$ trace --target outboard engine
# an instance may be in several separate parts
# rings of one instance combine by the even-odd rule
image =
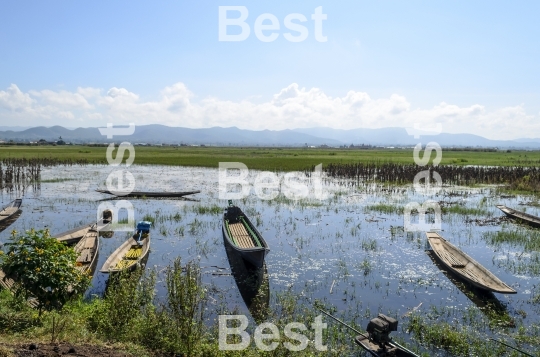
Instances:
[[[395,319],[387,316],[383,314],[378,314],[378,317],[373,319],[368,323],[367,330],[370,340],[377,344],[383,349],[388,345],[392,338],[388,335],[393,331],[397,331],[398,321]]]

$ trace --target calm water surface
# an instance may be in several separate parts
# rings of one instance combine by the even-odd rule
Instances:
[[[416,194],[409,186],[389,190],[375,185],[353,187],[327,181],[323,189],[330,194],[325,201],[312,200],[292,201],[281,196],[271,201],[263,201],[253,194],[235,203],[243,209],[265,238],[271,249],[266,261],[271,299],[269,304],[275,304],[277,293],[289,291],[306,303],[318,299],[356,316],[356,322],[363,327],[378,311],[396,316],[404,323],[406,312],[420,304],[418,312],[433,313],[435,307],[444,310],[447,320],[462,319],[476,309],[474,293],[469,297],[441,271],[426,252],[427,244],[424,234],[404,232],[402,214],[384,214],[369,210],[368,206],[379,203],[402,206],[412,201],[422,202],[428,199],[458,203],[471,208],[483,208],[488,214],[481,216],[467,216],[459,214],[444,214],[441,235],[462,249],[519,292],[515,295],[495,294],[496,299],[505,307],[511,317],[527,326],[539,322],[538,306],[530,303],[531,297],[540,279],[525,272],[517,273],[510,268],[508,261],[525,262],[532,257],[519,246],[504,245],[496,247],[487,244],[483,233],[503,229],[502,225],[481,225],[466,222],[467,218],[478,219],[503,216],[495,204],[504,204],[540,216],[540,210],[533,206],[520,206],[519,203],[530,201],[529,197],[495,197],[493,188],[446,187],[437,196],[426,197]],[[155,218],[148,266],[160,271],[157,287],[158,296],[163,295],[163,269],[180,255],[183,262],[198,260],[204,273],[203,281],[208,287],[211,304],[249,314],[233,277],[222,239],[220,213],[200,213],[200,208],[225,207],[227,202],[218,198],[218,173],[216,169],[154,166],[131,166],[130,170],[136,178],[136,191],[180,191],[201,190],[200,194],[190,196],[197,201],[178,199],[129,199],[135,208],[135,219],[140,220],[147,215]],[[29,189],[24,193],[23,212],[18,220],[0,234],[0,242],[6,242],[12,229],[19,231],[48,228],[53,235],[74,227],[95,221],[97,207],[107,196],[94,191],[105,188],[106,177],[114,169],[105,165],[46,169],[41,176],[43,180],[66,179],[62,182],[42,182],[40,190]],[[116,232],[112,238],[101,238],[98,270],[107,258],[128,236],[128,232]],[[88,295],[103,293],[107,275],[96,272]],[[16,197],[4,192],[0,198],[3,206]],[[515,223],[505,222],[506,229],[516,229]]]

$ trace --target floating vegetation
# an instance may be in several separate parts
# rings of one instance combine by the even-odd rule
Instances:
[[[53,179],[48,179],[40,180],[41,183],[59,183],[69,181],[75,180],[71,178],[55,178]]]
[[[369,238],[362,240],[361,245],[362,249],[368,251],[376,251],[378,246],[377,241],[376,239],[372,239]]]
[[[404,209],[403,206],[394,205],[390,204],[378,203],[380,204],[375,204],[366,206],[365,209],[367,211],[376,212],[386,214],[403,214]]]
[[[193,206],[193,208],[194,212],[202,215],[206,214],[217,215],[222,213],[223,212],[223,208],[219,206],[215,205],[206,206],[198,205],[197,206]]]
[[[484,239],[490,244],[498,246],[502,244],[508,244],[512,246],[517,246],[522,247],[526,252],[535,251],[540,252],[540,232],[539,230],[523,228],[518,228],[510,230],[506,228],[500,231],[492,232],[485,232],[483,235]]]
[[[484,216],[489,215],[489,211],[483,208],[467,207],[460,205],[451,205],[443,207],[442,208],[442,213],[449,214],[469,215],[480,216]]]

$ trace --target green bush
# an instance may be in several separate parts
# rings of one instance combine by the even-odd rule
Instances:
[[[32,298],[36,299],[40,315],[42,311],[61,310],[65,303],[82,293],[87,289],[90,283],[89,276],[77,270],[75,265],[77,257],[76,252],[71,248],[51,237],[48,230],[36,231],[32,229],[23,235],[17,235],[16,231],[12,231],[11,242],[6,243],[7,251],[0,263],[0,267],[6,275],[14,280],[14,289],[15,295],[24,299]]]

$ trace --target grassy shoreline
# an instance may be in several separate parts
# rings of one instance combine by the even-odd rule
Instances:
[[[218,167],[219,162],[242,162],[251,169],[278,171],[287,171],[304,170],[321,163],[325,165],[332,163],[386,162],[408,164],[414,164],[413,149],[386,149],[360,150],[333,148],[281,148],[233,147],[154,147],[136,146],[135,151],[135,164],[207,167]],[[86,146],[0,146],[0,159],[9,158],[54,158],[60,160],[86,160],[90,163],[107,164],[106,157],[106,147]],[[540,166],[540,151],[485,152],[479,151],[452,151],[443,149],[442,165],[516,166]],[[124,157],[129,156],[126,151]]]

